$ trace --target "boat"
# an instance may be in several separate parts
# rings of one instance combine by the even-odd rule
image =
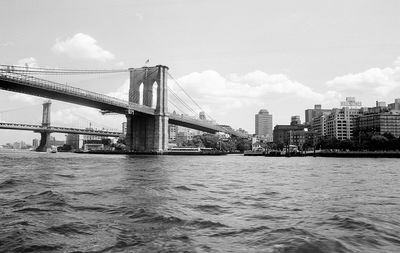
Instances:
[[[265,151],[264,149],[260,147],[261,148],[257,148],[252,150],[248,150],[244,151],[244,156],[263,156],[265,155]]]
[[[167,155],[225,155],[228,153],[227,152],[216,150],[211,148],[191,147],[176,147],[168,149],[169,150],[163,154]]]
[[[55,146],[51,146],[50,151],[50,153],[57,153],[57,147]]]

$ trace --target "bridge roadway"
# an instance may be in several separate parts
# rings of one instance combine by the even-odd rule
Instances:
[[[58,83],[17,72],[13,72],[8,69],[0,69],[0,89],[37,96],[58,100],[90,107],[96,108],[101,110],[125,115],[135,113],[151,115],[155,115],[155,109],[150,107],[134,103],[130,103],[126,101],[98,93]],[[196,119],[181,115],[171,114],[169,116],[169,123],[176,125],[211,133],[224,132],[234,136],[245,138],[248,136],[236,131]]]
[[[56,127],[52,126],[48,127],[44,127],[40,125],[23,124],[15,123],[10,123],[0,122],[0,129],[23,130],[38,132],[61,133],[79,134],[86,135],[106,136],[111,137],[118,137],[122,135],[122,133],[120,132],[116,132],[100,130],[86,129],[67,128],[63,127]]]

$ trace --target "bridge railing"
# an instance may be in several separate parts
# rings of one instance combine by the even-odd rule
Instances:
[[[132,108],[134,110],[140,111],[151,114],[154,114],[155,109],[151,108],[147,106],[134,103],[113,97],[98,93],[78,88],[64,84],[62,84],[32,76],[21,73],[15,73],[8,69],[0,69],[0,79],[7,81],[11,80],[20,84],[29,85],[33,87],[38,87],[49,90],[62,92],[71,94],[88,99],[95,101],[101,102],[120,107],[128,109]]]
[[[58,91],[65,92],[86,98],[92,99],[94,100],[103,102],[122,107],[127,107],[127,102],[123,100],[94,92],[85,90],[67,85],[58,83],[51,81],[28,75],[26,75],[19,73],[7,72],[7,70],[2,69],[0,72],[1,73],[0,78],[4,80],[12,80],[25,85],[29,85],[35,87],[40,87],[45,89]]]
[[[140,111],[151,114],[154,114],[155,109],[147,106],[134,103],[123,100],[91,91],[89,91],[71,86],[64,84],[62,84],[32,76],[19,73],[9,72],[8,69],[0,69],[0,79],[7,81],[11,80],[20,84],[29,85],[33,87],[39,87],[44,89],[62,92],[71,94],[96,101],[105,103],[119,107],[125,108],[127,109],[131,108],[134,110]]]
[[[0,122],[0,127],[10,127],[10,128],[12,127],[27,128],[34,130],[35,129],[42,129],[43,127],[39,125],[25,124],[10,123],[4,122]]]

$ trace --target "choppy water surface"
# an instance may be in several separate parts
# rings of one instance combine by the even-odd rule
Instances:
[[[237,155],[214,157],[178,156],[147,156],[137,157],[118,155],[113,156],[61,153],[53,154],[0,152],[0,252],[217,252],[400,252],[400,161],[396,159],[289,158],[246,157]]]

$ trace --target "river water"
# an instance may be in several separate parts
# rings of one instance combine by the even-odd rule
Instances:
[[[0,252],[314,252],[400,252],[400,161],[396,159],[357,159],[296,157],[245,157],[241,155],[215,156],[149,156],[95,155],[64,153],[53,154],[29,152],[10,152],[0,151]]]

